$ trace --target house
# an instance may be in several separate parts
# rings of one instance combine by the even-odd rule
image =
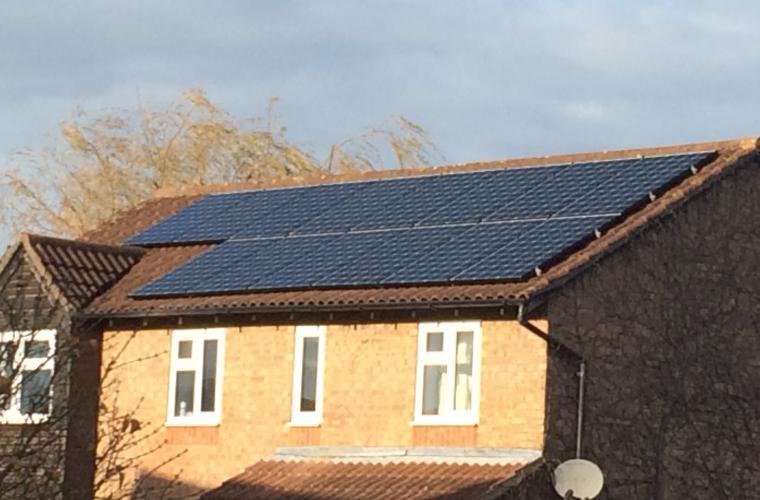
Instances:
[[[14,405],[21,430],[60,421],[65,431],[56,476],[68,498],[85,498],[93,480],[102,488],[129,485],[139,491],[203,494],[202,498],[551,498],[551,470],[562,460],[580,456],[599,464],[607,480],[600,498],[752,498],[757,485],[760,402],[757,327],[760,286],[760,157],[757,138],[679,146],[489,162],[298,181],[268,186],[231,185],[164,193],[75,242],[28,235],[6,253],[2,275],[7,304],[22,295],[54,306],[59,322],[3,326],[8,336],[48,334],[77,353],[33,370],[60,373],[60,381],[32,385],[37,394],[52,394],[52,403],[36,413]],[[114,452],[113,475],[102,476],[104,450]],[[57,399],[66,410],[56,420]]]
[[[94,419],[97,414],[97,385],[100,350],[100,332],[77,320],[75,314],[124,276],[143,254],[143,250],[90,244],[24,234],[7,250],[0,263],[0,397],[0,498],[53,498],[62,492],[63,484],[76,485],[70,477],[91,476],[92,448],[96,433]]]

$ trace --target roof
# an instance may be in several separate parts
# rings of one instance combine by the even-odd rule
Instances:
[[[140,259],[146,253],[143,249],[132,247],[103,245],[22,233],[15,244],[6,252],[6,257],[1,264],[4,269],[8,259],[19,250],[25,251],[35,273],[54,297],[72,310],[78,310],[86,306],[96,297],[100,295],[121,279]]]
[[[120,245],[134,235],[146,229],[180,210],[203,196],[179,194],[171,197],[158,197],[144,202],[133,208],[123,211],[113,220],[102,225],[94,230],[83,235],[80,240],[96,244],[115,245]]]
[[[653,221],[670,213],[687,199],[711,185],[739,164],[757,160],[757,138],[742,140],[612,152],[461,165],[435,169],[439,171],[452,172],[537,165],[549,165],[561,162],[588,161],[618,158],[633,158],[643,155],[661,155],[710,150],[716,151],[715,157],[698,171],[636,211],[628,214],[600,237],[577,249],[540,274],[516,282],[390,286],[364,286],[344,289],[314,288],[295,290],[272,290],[236,293],[140,298],[130,297],[131,293],[170,271],[214,248],[214,244],[163,246],[148,249],[144,258],[116,285],[92,302],[86,312],[106,316],[185,313],[189,312],[281,309],[307,307],[330,309],[339,308],[408,306],[433,303],[438,304],[466,305],[476,303],[525,302],[559,286],[595,261],[623,244]],[[90,239],[114,242],[115,237],[128,238],[127,230],[120,232],[113,227],[126,227],[125,220],[129,220],[134,234],[154,221],[177,211],[204,195],[196,189],[190,192],[155,200],[124,216],[129,219],[117,220],[113,225],[90,235]],[[430,174],[430,168],[410,171],[373,173],[340,178],[344,180]],[[226,189],[243,189],[251,186],[239,186]]]
[[[409,500],[436,499],[483,500],[495,498],[513,486],[512,480],[524,465],[520,464],[483,465],[438,463],[377,463],[339,462],[314,460],[292,461],[267,460],[257,462],[239,475],[225,482],[222,486],[203,495],[202,500],[260,499],[299,500],[311,499],[350,500],[358,499],[373,500],[394,500],[402,498]]]

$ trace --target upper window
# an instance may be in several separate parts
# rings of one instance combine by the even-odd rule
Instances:
[[[479,322],[442,322],[419,324],[415,419],[415,424],[462,425],[474,425],[478,421],[481,328]]]
[[[36,423],[46,420],[51,411],[52,391],[52,383],[54,368],[55,330],[41,330],[32,332],[0,332],[0,422],[17,424],[24,423]]]
[[[325,326],[297,326],[295,333],[295,347],[293,377],[292,408],[291,425],[300,426],[317,426],[321,424],[322,412],[325,342]]]
[[[221,404],[225,329],[198,329],[196,330],[176,330],[172,332],[171,347],[171,360],[167,425],[218,425],[221,420]]]

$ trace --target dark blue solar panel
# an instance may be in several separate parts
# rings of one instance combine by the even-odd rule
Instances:
[[[518,204],[536,190],[541,189],[569,166],[549,166],[551,167],[509,169],[492,172],[490,176],[467,191],[458,191],[451,198],[450,202],[434,211],[428,210],[429,215],[425,216],[418,225],[456,224],[461,223],[478,222],[508,204]]]
[[[198,201],[181,211],[129,240],[127,244],[142,245],[188,242],[221,241],[236,237],[266,237],[287,235],[308,220],[353,196],[361,184],[337,184],[314,186],[307,189],[297,188],[264,190],[251,192],[211,195]]]
[[[696,155],[682,155],[674,157],[651,158],[637,161],[622,168],[614,175],[609,177],[594,189],[585,193],[559,211],[557,215],[571,215],[622,212],[636,202],[646,198],[651,193],[656,191],[662,186],[681,175],[687,173],[691,167],[697,164],[704,158],[704,154]]]
[[[545,218],[575,204],[574,214],[593,214],[599,211],[615,210],[640,196],[640,190],[649,191],[705,158],[706,153],[539,167],[506,169],[282,189],[276,189],[208,196],[128,241],[137,245],[222,241],[233,238],[249,238],[401,227],[540,218]],[[589,200],[588,204],[577,203],[581,199]],[[620,178],[616,185],[612,178]]]
[[[399,284],[433,282],[446,282],[463,269],[466,262],[475,261],[497,250],[517,238],[524,232],[536,226],[537,222],[521,222],[519,223],[475,225],[467,227],[460,227],[463,231],[454,240],[432,247],[430,251],[424,254],[418,255],[416,260],[410,265],[398,269],[395,273],[386,275],[383,284]],[[520,276],[502,275],[503,278],[516,278]]]
[[[549,217],[588,192],[595,190],[597,186],[623,168],[639,160],[622,160],[616,161],[589,163],[563,167],[550,181],[543,184],[532,190],[524,196],[506,201],[502,207],[487,215],[486,220],[493,221],[519,219],[529,219]]]
[[[536,264],[577,241],[578,237],[593,234],[593,230],[608,221],[608,217],[542,222],[525,222],[353,233],[337,236],[327,235],[255,240],[235,240],[227,242],[179,269],[143,288],[137,295],[144,296],[184,293],[209,293],[233,290],[303,288],[313,286],[333,286],[446,282],[455,279],[487,279],[480,276],[486,273],[489,279],[517,279],[530,272]],[[505,263],[504,255],[511,256]]]
[[[548,260],[568,249],[581,240],[594,234],[594,230],[599,228],[611,221],[612,217],[582,217],[584,218],[550,220],[536,225],[494,252],[475,260],[465,263],[461,272],[452,278],[452,281],[488,280],[495,276],[523,277]]]
[[[444,243],[454,240],[468,229],[462,226],[453,228],[385,231],[352,233],[339,236],[327,235],[254,240],[233,240],[222,244],[170,274],[156,280],[139,291],[136,295],[145,296],[185,293],[210,293],[228,290],[237,290],[352,285],[359,281],[365,284],[379,284],[383,278],[414,263],[418,258]],[[441,276],[440,280],[445,281],[447,276]]]
[[[239,193],[223,196],[208,196],[192,204],[175,215],[164,220],[142,232],[125,242],[132,245],[144,245],[162,243],[215,241],[220,241],[229,237],[230,231],[227,225],[231,222],[224,215],[245,197]]]
[[[710,156],[710,152],[659,157],[639,158],[588,163],[436,175],[209,196],[133,238],[132,244],[152,244],[200,241],[228,241],[140,290],[136,296],[225,292],[264,289],[478,281],[504,279],[520,279],[587,238],[651,192],[656,192]]]
[[[231,290],[247,290],[249,283],[251,269],[260,270],[267,267],[270,256],[269,249],[278,240],[258,240],[255,245],[250,245],[251,242],[237,242],[231,241],[224,243],[194,259],[176,270],[154,281],[142,289],[139,295],[158,295],[187,293],[200,289],[206,292],[221,292]]]

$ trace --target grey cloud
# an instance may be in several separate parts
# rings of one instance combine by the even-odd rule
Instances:
[[[40,144],[77,105],[93,111],[102,107],[135,105],[138,96],[147,101],[165,103],[189,86],[202,86],[228,110],[239,117],[261,113],[271,95],[282,97],[280,108],[291,137],[321,153],[332,142],[394,114],[403,114],[429,129],[449,162],[711,139],[760,133],[760,29],[760,3],[748,0],[706,1],[497,0],[445,1],[243,1],[208,2],[203,0],[106,2],[71,0],[49,3],[6,3],[0,26],[0,158],[15,150]]]

